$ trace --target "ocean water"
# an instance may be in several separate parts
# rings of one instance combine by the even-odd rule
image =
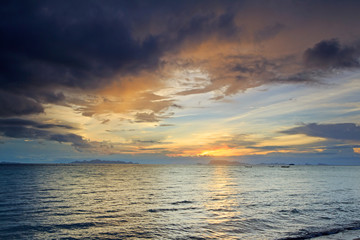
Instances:
[[[288,168],[257,166],[246,168],[242,166],[174,165],[1,165],[0,170],[0,239],[195,239],[306,239],[318,236],[326,236],[345,231],[360,229],[360,167],[342,166],[292,166]]]

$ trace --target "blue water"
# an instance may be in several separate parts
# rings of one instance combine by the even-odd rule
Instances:
[[[250,168],[239,166],[145,165],[1,165],[0,170],[0,239],[184,239],[304,239],[354,229],[360,229],[360,167],[338,166],[292,166],[288,168],[257,166]]]

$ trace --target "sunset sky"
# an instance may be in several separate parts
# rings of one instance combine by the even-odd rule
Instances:
[[[0,2],[0,161],[46,163],[96,159],[132,161],[142,163],[205,163],[212,159],[236,160],[251,163],[271,162],[360,165],[360,1],[284,1],[38,1],[12,1]]]

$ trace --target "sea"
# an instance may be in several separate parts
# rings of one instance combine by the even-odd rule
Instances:
[[[278,166],[265,166],[176,165],[106,164],[100,165],[83,164],[45,165],[0,165],[0,239],[166,239],[309,239],[313,238],[334,239],[340,234],[345,237],[348,232],[360,233],[360,166],[292,166],[285,168]]]

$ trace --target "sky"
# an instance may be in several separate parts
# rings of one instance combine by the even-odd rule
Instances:
[[[204,163],[216,159],[253,163],[275,163],[360,165],[360,2],[343,0],[275,1],[223,1],[200,0],[184,1],[95,1],[12,1],[0,2],[0,162],[51,163],[93,159],[114,160],[126,160],[141,163]]]

